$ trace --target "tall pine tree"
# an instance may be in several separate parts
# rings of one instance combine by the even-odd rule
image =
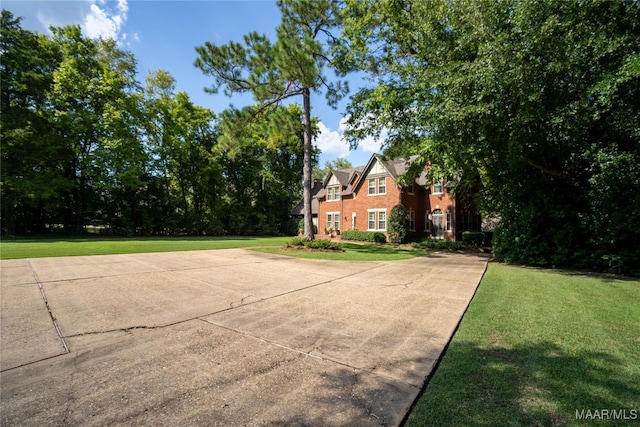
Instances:
[[[304,153],[303,176],[303,186],[305,229],[305,237],[310,240],[314,239],[311,212],[312,140],[313,128],[311,118],[311,92],[324,91],[329,105],[334,106],[347,92],[347,83],[340,80],[328,82],[324,74],[325,68],[334,66],[330,57],[333,46],[337,42],[331,31],[336,30],[340,23],[338,1],[324,0],[317,1],[279,0],[278,5],[282,15],[281,22],[277,29],[277,38],[274,44],[264,35],[253,32],[244,37],[244,44],[233,42],[218,47],[210,42],[195,49],[199,55],[195,63],[204,73],[214,78],[214,83],[207,91],[215,94],[222,87],[228,96],[237,93],[251,93],[264,110],[289,98],[303,96]]]

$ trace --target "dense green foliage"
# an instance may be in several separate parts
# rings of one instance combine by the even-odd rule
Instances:
[[[443,239],[428,238],[420,241],[412,243],[413,248],[423,249],[444,250],[458,250],[462,249],[463,243],[459,241],[451,241]]]
[[[111,40],[93,40],[82,36],[78,26],[52,28],[50,37],[21,29],[20,20],[3,10],[0,29],[1,141],[1,217],[3,234],[45,233],[57,228],[80,234],[88,224],[99,224],[109,231],[125,234],[246,234],[291,232],[287,214],[303,189],[305,204],[305,237],[312,239],[310,191],[314,154],[310,94],[324,92],[332,106],[348,91],[344,81],[326,79],[326,71],[364,71],[372,83],[359,91],[349,104],[347,137],[354,147],[362,138],[386,133],[386,154],[392,157],[419,156],[410,173],[419,171],[430,161],[430,176],[452,176],[452,190],[478,191],[477,206],[501,221],[493,239],[495,256],[501,260],[534,265],[565,265],[640,275],[640,85],[640,3],[631,1],[583,0],[548,1],[396,0],[280,0],[281,20],[275,41],[253,32],[240,43],[199,46],[196,65],[214,80],[209,92],[252,93],[259,106],[238,111],[233,109],[217,114],[193,104],[185,93],[174,93],[174,80],[166,71],[151,72],[144,87],[136,80],[135,58]],[[301,95],[302,108],[280,106],[283,100]]]
[[[408,212],[404,205],[398,204],[391,209],[388,219],[387,230],[389,241],[396,244],[405,243],[408,235],[409,223]]]
[[[539,1],[535,0],[501,1],[438,0],[408,1],[349,0],[343,14],[344,26],[340,63],[346,69],[366,69],[375,84],[358,91],[349,107],[348,137],[354,146],[361,138],[388,130],[387,153],[393,157],[419,154],[418,168],[431,161],[431,174],[459,177],[458,186],[480,190],[478,201],[484,212],[497,215],[502,221],[494,240],[494,255],[503,260],[536,265],[572,265],[628,273],[639,272],[640,242],[640,96],[640,3],[604,0]]]
[[[257,114],[254,109],[224,111],[217,117],[212,111],[193,104],[185,92],[175,93],[175,81],[168,72],[161,70],[149,73],[143,87],[136,79],[136,63],[132,54],[120,49],[113,40],[95,40],[83,37],[78,26],[54,28],[50,37],[21,29],[20,21],[3,9],[0,29],[1,141],[1,215],[3,235],[45,233],[60,230],[65,233],[81,233],[90,225],[100,225],[105,232],[123,235],[226,234],[295,234],[295,224],[289,224],[289,212],[301,195],[300,171],[303,163],[303,145],[300,108],[273,106],[269,114]]]
[[[434,375],[409,416],[405,426],[506,426],[559,425],[568,426],[607,425],[626,426],[638,423],[631,412],[638,409],[640,391],[640,354],[637,350],[640,333],[640,304],[640,282],[609,277],[593,277],[572,273],[489,264],[478,290]],[[626,410],[626,419],[603,418],[577,419],[576,411],[603,409]]]
[[[485,241],[485,234],[481,232],[464,231],[462,234],[462,241],[465,246],[473,246],[477,247],[482,246]]]
[[[384,233],[378,232],[368,231],[350,230],[346,230],[341,233],[341,240],[363,241],[368,242],[382,243],[386,243],[386,237]]]

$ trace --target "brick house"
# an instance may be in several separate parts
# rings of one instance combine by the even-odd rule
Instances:
[[[461,240],[463,231],[480,231],[481,224],[480,217],[472,201],[472,197],[450,194],[447,180],[443,179],[435,182],[427,182],[426,169],[410,184],[401,185],[398,179],[407,171],[409,163],[402,159],[385,160],[381,155],[374,154],[365,166],[332,171],[314,196],[317,200],[317,218],[318,232],[322,235],[325,228],[344,231],[349,229],[386,232],[388,215],[394,206],[400,203],[409,211],[410,238],[432,237],[453,240]]]

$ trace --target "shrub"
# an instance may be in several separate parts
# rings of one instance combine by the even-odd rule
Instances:
[[[306,248],[318,250],[333,251],[343,251],[339,244],[326,239],[318,239],[311,241],[303,237],[295,237],[286,244],[286,248],[300,248],[304,247]]]
[[[364,231],[354,230],[346,230],[341,233],[342,240],[364,241],[369,242],[386,243],[386,237],[383,233],[379,232]]]
[[[462,241],[465,246],[469,246],[478,247],[483,245],[485,235],[481,232],[464,231],[462,234]]]
[[[419,242],[413,243],[413,248],[424,249],[447,250],[458,250],[462,248],[462,242],[456,241],[451,241],[440,239],[426,239]]]
[[[408,211],[402,204],[398,204],[393,207],[388,217],[387,230],[390,243],[404,243],[408,233],[409,224]]]
[[[483,242],[483,246],[491,247],[493,244],[493,231],[488,231],[490,232],[483,232],[484,238]]]
[[[304,246],[305,246],[305,243],[309,241],[306,238],[302,237],[294,237],[288,242],[286,243],[287,247]]]

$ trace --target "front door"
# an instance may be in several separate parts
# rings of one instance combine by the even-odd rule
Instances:
[[[444,215],[441,209],[434,210],[432,215],[433,221],[433,233],[434,237],[439,238],[444,238]]]

